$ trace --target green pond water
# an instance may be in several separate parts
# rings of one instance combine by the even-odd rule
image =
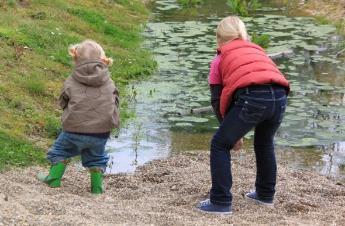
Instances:
[[[153,15],[144,33],[146,40],[145,47],[151,50],[158,63],[158,71],[147,80],[131,85],[133,96],[132,105],[137,117],[120,131],[119,137],[109,141],[108,148],[111,153],[111,162],[108,173],[131,172],[138,166],[154,159],[167,157],[170,153],[197,150],[208,151],[210,140],[218,125],[213,113],[179,116],[190,109],[208,106],[210,97],[207,81],[210,60],[215,56],[215,29],[220,20],[231,13],[224,0],[206,0],[201,7],[194,9],[183,9],[173,0],[156,1],[152,7]],[[267,50],[268,54],[291,49],[294,53],[291,57],[276,60],[277,65],[291,82],[291,91],[284,121],[279,130],[276,137],[277,155],[280,160],[288,162],[291,167],[314,170],[345,181],[345,59],[335,57],[342,47],[343,38],[337,35],[335,27],[331,25],[320,25],[312,18],[299,15],[293,10],[274,1],[264,1],[264,7],[253,17],[243,18],[249,33],[268,34],[271,38],[270,46]],[[246,135],[245,150],[238,156],[243,157],[252,151],[252,132]]]

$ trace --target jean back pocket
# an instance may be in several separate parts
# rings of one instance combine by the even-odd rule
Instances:
[[[266,106],[255,102],[250,100],[246,100],[243,105],[243,106],[239,115],[240,119],[247,123],[256,124],[262,120],[266,109]]]

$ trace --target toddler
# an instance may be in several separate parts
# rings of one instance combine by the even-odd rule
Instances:
[[[103,193],[103,175],[109,158],[105,151],[105,145],[112,129],[119,126],[119,104],[118,91],[111,78],[108,68],[112,63],[112,59],[106,57],[104,50],[99,44],[91,40],[86,40],[69,48],[69,53],[73,59],[75,67],[72,73],[65,81],[59,100],[60,106],[63,110],[62,119],[62,124],[63,130],[46,156],[51,164],[49,175],[38,174],[38,179],[51,187],[61,187],[61,179],[64,173],[68,159],[75,156],[80,155],[83,166],[89,168],[91,179],[91,192],[95,194]]]

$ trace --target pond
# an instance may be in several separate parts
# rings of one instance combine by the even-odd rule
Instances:
[[[168,157],[170,153],[197,150],[208,151],[210,140],[218,125],[214,115],[210,113],[192,115],[188,113],[190,109],[208,106],[210,97],[207,79],[210,61],[215,54],[215,29],[220,20],[231,13],[224,0],[206,0],[201,7],[192,9],[183,9],[173,0],[159,0],[152,6],[153,16],[147,26],[144,35],[146,39],[145,47],[151,49],[158,64],[158,71],[148,79],[131,85],[132,99],[131,105],[137,117],[121,130],[118,138],[110,140],[107,146],[111,156],[108,173],[133,172],[137,166],[153,159]],[[336,28],[331,25],[320,25],[312,18],[300,15],[275,1],[264,1],[264,7],[258,11],[254,17],[243,18],[249,33],[268,34],[271,40],[267,53],[273,53],[291,49],[294,53],[291,57],[275,60],[278,66],[290,81],[292,89],[285,118],[276,136],[277,155],[280,160],[287,161],[292,167],[314,169],[323,174],[345,179],[345,59],[335,57],[341,48],[343,38],[336,35]],[[252,132],[246,135],[246,151],[240,154],[245,155],[252,151]]]

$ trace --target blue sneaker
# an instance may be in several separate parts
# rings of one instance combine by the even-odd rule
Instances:
[[[260,198],[258,197],[256,192],[255,191],[253,192],[247,193],[244,195],[245,199],[249,200],[256,203],[257,204],[262,205],[268,207],[274,207],[273,200],[272,201],[260,200]]]
[[[227,215],[232,214],[231,206],[225,206],[214,204],[211,203],[210,199],[208,199],[203,201],[202,201],[197,205],[197,209],[202,212],[207,213],[217,214],[222,215]]]

